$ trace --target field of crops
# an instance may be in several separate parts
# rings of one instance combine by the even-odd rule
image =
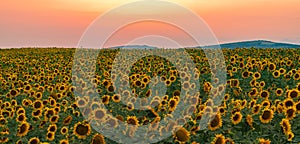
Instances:
[[[132,126],[120,132],[128,138],[141,134],[135,130],[144,125],[149,125],[149,132],[158,130],[158,135],[154,135],[147,140],[171,131],[171,135],[157,143],[202,143],[224,144],[241,143],[266,144],[270,143],[279,144],[283,143],[300,144],[300,49],[222,49],[226,65],[226,80],[224,85],[213,86],[212,82],[218,83],[218,78],[212,78],[218,69],[217,65],[209,64],[205,54],[202,49],[185,49],[195,64],[192,76],[184,68],[179,70],[167,59],[154,55],[141,58],[134,63],[129,71],[113,71],[115,57],[118,55],[119,49],[101,50],[96,61],[96,67],[90,82],[79,79],[87,74],[82,72],[80,68],[74,67],[74,57],[75,49],[43,48],[39,49],[31,48],[23,48],[21,49],[0,49],[0,143],[15,143],[19,144],[26,143],[35,144],[40,143],[67,144],[90,143],[94,144],[109,143],[117,143],[94,129],[92,125],[105,124],[116,130],[122,122]],[[190,116],[184,115],[178,119],[170,122],[165,126],[156,125],[163,119],[172,116],[182,101],[182,94],[190,94],[184,92],[194,88],[198,90],[188,100]],[[137,98],[150,98],[141,102],[141,105],[152,105],[144,110],[135,110]],[[166,88],[165,93],[148,88],[152,84],[162,83]],[[117,94],[114,81],[125,82],[120,84],[130,86],[131,91],[119,89]],[[206,129],[200,127],[201,118],[213,116]],[[219,106],[214,105],[209,95],[223,98]],[[91,83],[97,95],[85,88]],[[84,59],[77,59],[77,63],[85,64],[89,62]],[[174,53],[173,58],[180,58],[180,53]],[[131,95],[125,104],[121,102]],[[80,75],[71,75],[75,71]],[[129,54],[136,55],[128,50]],[[198,81],[199,87],[196,83],[192,81]],[[124,79],[129,80],[127,84]]]

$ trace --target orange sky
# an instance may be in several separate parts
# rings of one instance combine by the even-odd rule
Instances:
[[[46,47],[47,46],[53,46],[76,47],[81,36],[90,23],[101,14],[106,11],[125,3],[132,1],[130,0],[111,0],[107,1],[97,0],[9,0],[2,0],[0,3],[0,47],[15,47],[38,46]],[[227,42],[244,40],[263,39],[295,43],[300,43],[300,29],[298,25],[300,25],[300,0],[219,0],[170,0],[170,2],[174,2],[193,10],[203,18],[215,34],[219,42]],[[148,32],[141,27],[137,26],[136,28],[127,29],[127,33],[130,31],[137,36]],[[122,44],[122,38],[127,37],[124,31],[121,36],[117,36],[119,40],[115,39],[110,41],[111,45],[117,45]],[[186,35],[176,32],[174,28],[174,32],[170,32],[166,36],[172,33],[174,37],[178,39],[182,38],[183,45],[189,42],[184,42]],[[150,26],[153,31],[159,31],[162,27],[157,24],[151,25],[148,22],[147,27]]]

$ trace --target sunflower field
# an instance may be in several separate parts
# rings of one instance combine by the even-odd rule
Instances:
[[[174,64],[167,59],[153,55],[146,56],[136,60],[129,70],[112,71],[115,59],[121,49],[101,49],[95,63],[96,67],[90,82],[82,81],[79,76],[85,75],[80,68],[74,69],[74,56],[76,49],[66,48],[22,48],[18,49],[0,49],[0,143],[17,144],[27,143],[32,144],[85,144],[89,143],[93,144],[116,143],[113,139],[106,137],[92,126],[96,124],[105,124],[117,130],[121,122],[133,126],[121,132],[129,138],[141,134],[134,131],[140,126],[149,125],[149,131],[158,131],[158,136],[171,131],[171,135],[156,143],[229,144],[239,143],[252,144],[280,144],[285,143],[300,144],[300,49],[262,49],[250,48],[222,49],[225,60],[226,83],[215,86],[212,82],[217,83],[221,80],[214,77],[214,72],[220,69],[214,63],[210,63],[202,49],[185,49],[194,63],[193,76],[186,72],[188,67],[178,70]],[[183,116],[160,128],[157,123],[173,114],[182,100],[182,92],[197,88],[196,93],[188,100],[190,116]],[[144,101],[138,101],[143,105],[151,105],[143,110],[136,110],[137,98],[152,98]],[[116,94],[115,80],[130,87],[130,91],[120,89]],[[153,84],[161,84],[166,87],[165,92],[155,91],[149,87]],[[207,122],[207,129],[200,126],[201,119],[208,116],[212,119]],[[222,96],[221,103],[215,106],[213,101],[209,98],[211,95],[215,97]],[[85,89],[91,83],[97,95],[92,97],[93,92]],[[82,64],[90,63],[83,58],[76,61]],[[132,95],[125,104],[121,101]],[[180,52],[172,57],[181,58]],[[127,50],[129,54],[136,55],[133,51]],[[71,75],[75,72],[82,75]],[[74,81],[79,82],[75,87]],[[131,58],[125,57],[125,61]]]

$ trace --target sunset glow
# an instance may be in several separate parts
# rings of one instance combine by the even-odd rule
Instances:
[[[76,47],[81,36],[92,21],[105,12],[120,5],[136,1],[137,0],[112,0],[108,1],[92,0],[45,0],[41,1],[35,0],[28,0],[24,1],[18,0],[13,1],[3,0],[0,5],[0,16],[1,20],[0,25],[0,47],[15,47],[38,46],[45,47],[49,46]],[[227,42],[244,40],[263,39],[295,43],[300,43],[300,31],[299,27],[300,19],[300,1],[294,0],[288,0],[284,1],[278,0],[246,0],[242,1],[230,0],[198,0],[170,0],[170,1],[188,8],[196,13],[204,19],[216,36],[220,43]],[[140,28],[138,30],[130,29],[136,34],[147,31]],[[174,32],[173,36],[178,38],[185,37],[179,33]],[[148,24],[147,28],[156,29],[157,25],[149,26]],[[110,45],[118,45],[123,43],[117,42]],[[134,15],[134,10],[127,12]],[[180,14],[172,14],[176,16]],[[186,19],[182,18],[183,22]]]

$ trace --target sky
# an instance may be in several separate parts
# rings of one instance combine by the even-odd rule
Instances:
[[[106,12],[123,4],[137,1],[135,0],[62,0],[2,0],[0,3],[0,48],[15,47],[77,47],[80,39],[90,24],[97,18]],[[255,40],[260,39],[300,44],[300,0],[201,0],[166,0],[164,1],[175,3],[193,11],[204,20],[220,43],[224,43],[247,40]],[[108,40],[107,46],[113,46],[126,44],[146,35],[162,35],[165,37],[170,37],[175,41],[180,40],[181,45],[186,46],[191,46],[194,44],[190,41],[190,37],[176,27],[161,23],[145,22],[128,26],[117,32]],[[180,17],[180,13],[168,13],[181,21],[186,21],[185,17]],[[120,15],[114,17],[112,22],[117,23],[120,18],[124,15],[121,12]],[[127,13],[135,15],[135,9]],[[153,13],[160,13],[160,11],[153,11]]]

